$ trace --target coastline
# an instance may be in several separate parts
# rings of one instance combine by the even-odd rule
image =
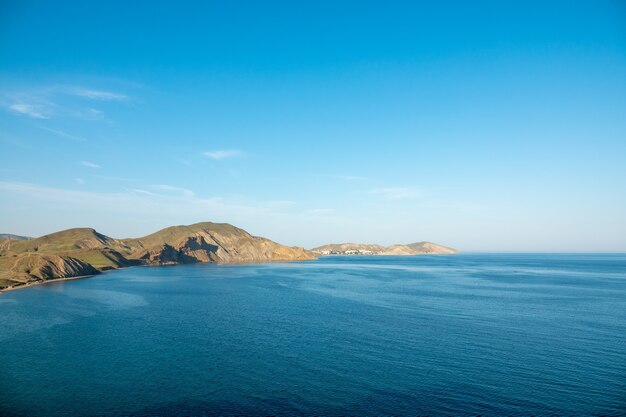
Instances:
[[[139,267],[145,267],[149,268],[156,267],[167,267],[181,265],[198,264],[229,265],[258,265],[270,263],[291,262],[308,262],[318,260],[317,259],[296,260],[298,259],[288,260],[273,260],[253,262],[207,262],[185,263],[168,263],[152,265],[147,264],[141,265],[133,265],[117,268],[110,268],[103,270],[101,270],[96,274],[83,275],[70,277],[55,278],[29,282],[21,285],[0,289],[0,294],[7,292],[44,284],[62,281],[67,281],[88,278],[97,276],[103,273],[125,269]]]
[[[0,289],[0,294],[8,292],[38,285],[50,283],[54,282],[75,280],[80,279],[94,277],[100,274],[92,274],[90,275],[84,275],[71,277],[55,278],[46,280],[34,281],[26,283],[21,285]],[[107,271],[102,271],[105,272]]]
[[[196,262],[200,264],[211,264],[224,266],[231,265],[258,265],[270,263],[291,262],[305,262],[316,261],[320,258],[325,257],[348,257],[371,256],[380,256],[384,257],[391,256],[398,256],[402,257],[415,256],[422,256],[427,255],[436,256],[457,255],[458,253],[445,254],[441,253],[437,254],[433,253],[426,253],[406,255],[388,254],[380,254],[380,253],[368,255],[362,254],[315,254],[317,259],[297,260],[299,259],[285,260],[272,260],[252,262]],[[0,294],[7,292],[44,284],[63,281],[68,281],[93,277],[107,272],[136,267],[158,267],[184,265],[187,263],[165,263],[154,265],[133,265],[117,268],[108,268],[100,271],[96,274],[85,275],[69,277],[55,278],[29,282],[21,285],[0,289]]]

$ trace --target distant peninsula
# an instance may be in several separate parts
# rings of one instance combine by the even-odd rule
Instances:
[[[423,255],[455,254],[459,252],[455,249],[429,242],[424,241],[410,244],[397,244],[388,246],[384,246],[376,244],[358,244],[352,243],[330,244],[311,249],[310,251],[317,255],[323,256],[334,255],[382,255],[400,256]]]
[[[0,233],[0,240],[28,240],[33,238],[17,235],[12,234]]]
[[[299,247],[288,247],[262,237],[253,236],[244,230],[228,224],[205,222],[186,226],[172,226],[142,238],[115,239],[99,233],[91,228],[74,228],[32,239],[14,235],[5,235],[0,241],[0,291],[56,279],[67,279],[98,274],[102,271],[137,265],[166,265],[207,262],[220,263],[255,263],[277,261],[296,261],[317,259],[314,254]]]

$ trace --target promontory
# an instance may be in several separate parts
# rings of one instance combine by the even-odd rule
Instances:
[[[49,280],[94,275],[106,270],[138,265],[164,265],[207,262],[218,263],[255,263],[277,261],[299,261],[317,259],[314,254],[299,247],[288,247],[262,237],[253,236],[244,230],[225,223],[204,222],[191,225],[169,227],[142,238],[115,239],[99,233],[91,228],[74,228],[31,239],[10,236],[0,241],[0,290],[12,288]]]

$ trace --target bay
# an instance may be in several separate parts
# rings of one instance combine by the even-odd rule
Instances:
[[[0,415],[82,416],[103,415],[459,415],[626,415],[626,254],[477,254],[444,256],[378,257],[325,257],[312,262],[247,265],[194,264],[169,267],[138,267],[109,272],[92,278],[51,283],[0,294]]]

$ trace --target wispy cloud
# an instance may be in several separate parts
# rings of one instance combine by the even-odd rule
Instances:
[[[29,116],[33,118],[40,119],[49,119],[50,117],[42,106],[22,103],[16,103],[8,106],[10,110],[11,110],[17,113]]]
[[[34,201],[54,202],[70,208],[78,213],[84,213],[84,208],[88,207],[107,214],[116,213],[150,219],[167,218],[167,222],[200,221],[211,219],[222,221],[237,221],[242,225],[244,219],[257,219],[261,216],[266,219],[277,219],[273,216],[284,216],[284,210],[276,206],[276,202],[250,201],[218,196],[200,198],[191,190],[166,184],[152,185],[140,188],[124,189],[119,192],[99,192],[51,187],[28,183],[0,181],[0,196],[19,195],[26,196]]]
[[[111,235],[142,235],[172,224],[189,224],[203,221],[226,222],[240,226],[255,235],[261,235],[285,244],[301,244],[302,233],[293,234],[294,227],[305,221],[311,228],[319,226],[318,237],[322,240],[323,226],[338,230],[351,219],[333,212],[331,208],[316,208],[309,210],[298,205],[290,209],[291,201],[251,200],[241,196],[224,196],[212,195],[204,196],[172,190],[180,187],[166,184],[132,187],[114,192],[93,191],[95,187],[77,187],[59,188],[36,184],[0,180],[0,200],[14,201],[24,206],[26,211],[21,219],[25,228],[30,227],[34,235],[59,229],[84,225],[94,226]],[[36,219],[37,207],[50,207],[45,220]],[[0,223],[8,225],[6,217],[0,216]]]
[[[133,188],[133,189],[126,190],[134,194],[139,194],[148,196],[159,197],[160,195],[159,193],[153,192],[146,190],[137,188]]]
[[[85,88],[83,87],[71,86],[65,91],[69,94],[93,100],[110,101],[125,101],[129,98],[124,94],[114,92],[99,90]]]
[[[220,160],[224,159],[229,158],[239,157],[243,155],[243,152],[239,150],[215,150],[213,151],[207,151],[203,153],[204,155],[205,156],[215,160]]]
[[[102,111],[97,109],[91,108],[87,108],[87,109],[75,113],[76,116],[85,120],[95,121],[104,119],[106,114]]]
[[[63,131],[43,126],[40,126],[41,129],[55,134],[61,137],[75,141],[79,141],[83,142],[87,140],[86,139],[82,137],[76,136]]]
[[[388,187],[384,188],[378,188],[367,191],[370,194],[376,195],[386,200],[400,200],[417,198],[422,196],[423,194],[417,190],[411,187]]]
[[[196,196],[194,192],[188,189],[165,184],[158,184],[156,185],[152,185],[151,188],[157,190],[162,191],[167,193],[180,194],[186,197],[191,197]]]
[[[82,185],[85,184],[85,180],[81,178],[76,178],[75,180],[78,184]]]
[[[87,161],[81,161],[80,163],[81,165],[86,167],[95,169],[100,168],[101,168],[101,166],[97,164]]]
[[[103,111],[89,106],[85,106],[86,102],[98,101],[103,102],[123,102],[131,100],[128,95],[117,92],[72,85],[63,85],[56,84],[52,85],[18,91],[7,92],[2,100],[5,107],[15,113],[28,116],[37,119],[49,119],[55,117],[66,117],[94,121],[105,119]]]

